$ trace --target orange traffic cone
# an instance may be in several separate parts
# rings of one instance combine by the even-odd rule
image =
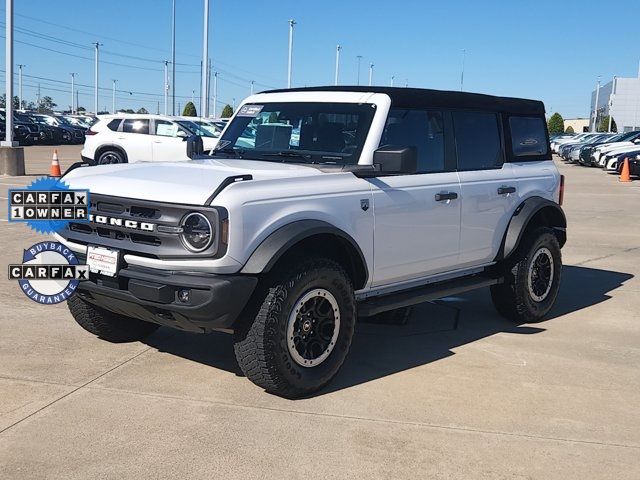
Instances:
[[[627,156],[624,160],[623,166],[621,172],[619,180],[621,182],[629,182],[631,181],[630,177],[630,173],[629,160]]]
[[[62,177],[61,173],[58,157],[57,149],[55,149],[53,155],[50,170],[50,177]]]

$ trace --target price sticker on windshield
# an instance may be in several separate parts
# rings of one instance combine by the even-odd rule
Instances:
[[[257,116],[261,112],[265,105],[245,105],[241,107],[237,114],[237,117],[249,117],[253,118]]]

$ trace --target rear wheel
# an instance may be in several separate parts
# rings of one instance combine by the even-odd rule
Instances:
[[[122,153],[116,150],[106,150],[99,155],[96,163],[99,165],[125,163],[124,157]]]
[[[160,326],[155,324],[117,314],[96,306],[75,295],[68,299],[67,304],[72,315],[78,324],[87,331],[109,342],[118,343],[137,341],[142,339],[154,332]]]
[[[236,331],[235,354],[240,367],[249,380],[271,393],[291,398],[307,395],[322,388],[336,375],[348,352],[353,335],[355,322],[355,303],[351,281],[342,267],[331,259],[317,258],[283,268],[265,280],[254,296],[254,306],[248,308],[244,324]]]
[[[520,248],[505,266],[504,283],[492,286],[490,290],[493,303],[498,312],[507,318],[522,323],[528,323],[540,321],[550,310],[554,304],[558,293],[562,268],[562,263],[560,247],[557,238],[551,228],[539,228],[526,235]]]

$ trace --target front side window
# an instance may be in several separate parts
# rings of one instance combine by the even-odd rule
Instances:
[[[444,147],[445,143],[444,136],[444,123],[442,111],[434,111],[399,109],[391,109],[385,126],[380,145],[389,145],[411,147],[415,147],[417,151],[418,161],[417,160],[418,173],[424,173],[444,171],[445,158]]]
[[[154,135],[170,137],[174,137],[177,136],[178,129],[178,125],[176,123],[169,121],[156,119],[154,123],[155,123],[155,130]]]
[[[233,149],[248,158],[272,160],[277,156],[299,162],[318,163],[356,164],[370,127],[375,111],[375,106],[370,104],[289,102],[285,103],[245,104],[226,129],[217,146],[217,150]]]
[[[149,119],[124,119],[122,126],[122,132],[129,133],[145,134],[149,134]]]
[[[496,168],[501,166],[503,162],[503,157],[499,127],[497,115],[493,113],[462,111],[455,111],[453,116],[456,146],[458,162],[458,170],[478,170]]]
[[[545,155],[548,149],[544,121],[538,117],[517,117],[513,116],[509,118],[509,125],[511,133],[512,150],[515,157],[524,156],[534,156]]]

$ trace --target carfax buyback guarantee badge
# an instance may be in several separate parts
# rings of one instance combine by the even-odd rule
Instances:
[[[80,281],[89,279],[89,266],[80,264],[74,253],[64,244],[54,241],[44,241],[35,244],[23,251],[22,263],[9,265],[9,279],[17,280],[23,293],[33,301],[43,304],[56,304],[67,300],[75,291]],[[43,177],[36,180],[24,189],[9,189],[8,206],[8,222],[23,222],[37,232],[47,234],[58,232],[67,226],[69,222],[89,222],[89,190],[70,189],[68,185],[59,179]]]

